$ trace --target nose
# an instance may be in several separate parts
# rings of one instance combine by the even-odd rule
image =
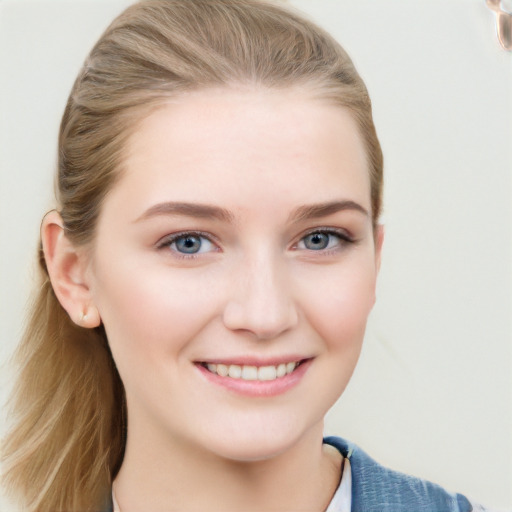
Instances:
[[[285,267],[274,260],[270,255],[262,255],[254,257],[240,266],[232,275],[231,288],[223,313],[223,323],[229,329],[235,331],[246,331],[258,339],[262,340],[275,338],[294,327],[298,321],[298,314],[292,291]]]

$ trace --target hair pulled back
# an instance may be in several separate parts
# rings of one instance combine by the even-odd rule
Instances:
[[[66,235],[77,246],[92,243],[102,202],[123,172],[123,148],[142,118],[170,98],[188,91],[211,87],[257,86],[279,88],[305,85],[322,98],[349,109],[357,123],[367,151],[373,222],[377,222],[381,207],[382,183],[382,155],[372,119],[371,104],[366,88],[347,54],[333,38],[308,20],[276,3],[257,0],[143,0],[130,7],[110,25],[90,53],[72,88],[60,126],[57,184],[57,202]],[[14,495],[19,496],[23,510],[43,512],[93,511],[101,509],[123,457],[126,416],[123,387],[110,353],[103,328],[83,329],[75,324],[60,305],[51,286],[43,254],[40,248],[41,282],[17,356],[21,369],[13,398],[14,426],[4,445],[5,481]]]

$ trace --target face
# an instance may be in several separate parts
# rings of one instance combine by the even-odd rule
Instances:
[[[365,152],[356,125],[347,111],[308,96],[305,91],[253,91],[208,90],[183,96],[162,107],[143,120],[129,142],[121,178],[103,204],[89,267],[91,297],[99,311],[127,394],[129,432],[205,450],[237,461],[268,458],[287,449],[313,429],[321,429],[324,415],[345,388],[358,359],[368,314],[373,306],[378,257],[371,220],[370,187]]]

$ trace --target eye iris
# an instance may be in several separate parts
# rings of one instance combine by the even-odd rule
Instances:
[[[194,236],[186,236],[176,240],[176,248],[181,252],[185,253],[189,253],[189,254],[198,252],[201,246],[201,242],[200,237]]]
[[[305,237],[304,242],[305,246],[309,249],[316,250],[320,250],[324,249],[328,246],[329,242],[329,235],[324,233],[313,233]]]

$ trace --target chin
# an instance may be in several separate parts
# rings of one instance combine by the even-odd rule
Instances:
[[[262,440],[257,438],[247,441],[237,442],[234,440],[226,445],[217,447],[215,454],[227,460],[243,463],[249,463],[269,460],[279,456],[284,453],[295,444],[289,440],[285,443],[274,440]]]
[[[224,435],[214,438],[209,434],[210,441],[207,447],[212,453],[225,459],[240,462],[253,462],[269,460],[279,456],[299,445],[302,440],[313,435],[317,435],[318,439],[322,440],[323,421],[317,429],[300,429],[297,424],[273,425],[266,428],[242,428],[240,424],[236,432],[231,431],[228,435]]]

